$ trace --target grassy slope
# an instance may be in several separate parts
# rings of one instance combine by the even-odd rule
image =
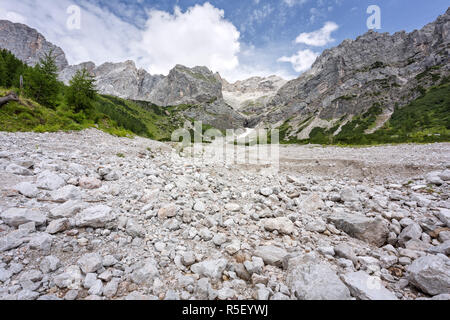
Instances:
[[[183,127],[184,121],[189,120],[182,115],[182,111],[194,107],[185,105],[163,108],[146,102],[130,101],[111,96],[98,95],[93,104],[95,108],[88,114],[75,114],[70,111],[62,97],[58,101],[55,110],[44,107],[29,99],[21,98],[20,103],[11,102],[0,108],[0,130],[13,132],[22,131],[49,132],[60,131],[81,130],[86,128],[95,127],[112,134],[119,136],[128,136],[137,135],[163,141],[170,140],[172,132],[178,128]],[[0,96],[5,95],[9,90],[0,87]]]

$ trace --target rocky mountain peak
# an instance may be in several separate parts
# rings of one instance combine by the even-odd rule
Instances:
[[[380,104],[384,112],[392,112],[396,105],[402,106],[417,98],[420,94],[418,88],[426,88],[434,84],[426,78],[418,76],[433,68],[438,69],[443,78],[450,73],[448,46],[450,42],[449,32],[450,28],[450,15],[448,11],[434,22],[410,33],[403,31],[392,34],[369,31],[353,40],[346,40],[336,47],[324,51],[309,70],[296,79],[288,82],[283,86],[268,104],[265,114],[258,116],[250,122],[254,125],[263,122],[277,125],[290,118],[294,128],[312,116],[317,117],[322,124],[323,120],[338,119],[344,116],[361,114],[376,104]]]
[[[54,45],[46,40],[45,37],[36,30],[20,23],[15,23],[5,20],[0,20],[0,48],[7,49],[17,57],[28,65],[33,66],[38,63],[40,59],[44,57],[46,53],[52,52],[56,60],[56,64],[60,70],[62,70],[69,65],[64,52],[60,47]]]

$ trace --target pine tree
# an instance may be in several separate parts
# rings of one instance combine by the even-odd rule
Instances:
[[[25,90],[29,96],[41,104],[54,109],[56,100],[60,87],[57,77],[57,73],[58,69],[51,51],[50,53],[46,54],[35,67],[28,70],[25,75]]]
[[[77,113],[81,111],[89,111],[92,107],[92,102],[96,95],[95,82],[94,78],[89,73],[86,69],[82,70],[78,70],[74,76],[70,81],[70,85],[66,93],[66,97],[67,103],[75,110],[73,111]]]

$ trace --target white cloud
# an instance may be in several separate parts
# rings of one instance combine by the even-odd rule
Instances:
[[[40,0],[38,7],[35,0],[24,0],[18,1],[0,0],[0,19],[6,19],[24,23],[42,33],[47,40],[61,47],[65,52],[70,65],[93,60],[98,65],[107,62],[121,62],[127,60],[134,60],[137,66],[145,69],[152,74],[166,74],[177,64],[190,66],[202,65],[219,72],[228,80],[235,81],[258,75],[260,76],[277,75],[290,79],[296,76],[288,66],[280,66],[276,61],[283,49],[279,43],[271,47],[255,48],[239,41],[240,35],[235,26],[224,18],[224,12],[207,3],[189,8],[183,12],[176,8],[173,13],[155,10],[139,13],[139,22],[135,25],[130,23],[128,17],[133,9],[131,4],[123,10],[124,15],[119,17],[104,6],[100,6],[99,1],[83,0]],[[66,8],[75,4],[81,7],[81,29],[69,30],[67,26],[68,13]],[[255,22],[267,17],[271,10],[262,6],[255,16]],[[140,23],[141,17],[146,23]]]
[[[114,62],[129,60],[135,60],[137,65],[146,69],[153,74],[166,73],[177,64],[182,64],[190,67],[198,65],[204,65],[215,71],[221,72],[235,68],[239,65],[238,55],[240,48],[239,38],[240,34],[233,24],[224,19],[224,12],[214,7],[209,2],[189,8],[186,12],[182,12],[176,7],[173,14],[162,11],[154,10],[147,12],[148,17],[144,29],[140,29],[115,15],[106,8],[97,6],[85,0],[79,0],[76,4],[81,6],[81,30],[67,30],[66,21],[69,16],[66,11],[68,7],[74,3],[68,0],[55,1],[51,0],[40,0],[38,7],[34,0],[23,0],[19,2],[6,0],[0,0],[0,18],[7,19],[12,17],[8,12],[16,11],[16,17],[26,17],[28,25],[38,30],[50,41],[62,47],[65,52],[70,63],[75,64],[87,61],[92,61],[99,64],[109,61]]]
[[[240,50],[239,38],[240,34],[233,24],[224,19],[224,12],[214,7],[208,2],[201,6],[197,5],[183,13],[176,7],[173,15],[163,11],[153,10],[149,12],[149,17],[141,38],[131,46],[144,55],[138,60],[149,66],[152,73],[166,73],[177,64],[182,64],[189,67],[200,65],[205,65],[214,71],[222,72],[236,68],[239,64],[237,55]]]
[[[331,33],[337,30],[340,27],[336,23],[332,22],[326,22],[324,26],[320,29],[316,31],[309,33],[301,33],[296,39],[296,43],[301,43],[312,46],[324,46],[336,40],[331,37]]]
[[[278,62],[287,62],[292,64],[292,66],[296,72],[303,72],[309,69],[315,61],[319,54],[312,51],[308,49],[304,50],[301,50],[297,52],[298,53],[290,57],[288,57],[284,56],[278,59]]]
[[[283,3],[287,5],[289,7],[294,7],[292,6],[299,4],[297,5],[302,5],[306,3],[309,0],[283,0]]]

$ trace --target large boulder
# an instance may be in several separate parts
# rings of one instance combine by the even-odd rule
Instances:
[[[363,271],[359,271],[346,274],[341,277],[350,290],[351,294],[357,298],[363,300],[398,300],[396,296],[392,292],[385,288],[379,278],[370,276],[370,275]]]
[[[291,290],[299,300],[350,300],[351,298],[349,290],[339,278],[335,271],[326,263],[311,255],[307,255],[303,256],[300,256],[289,259],[287,273],[287,283]]]
[[[350,236],[364,241],[379,247],[383,246],[386,242],[389,234],[389,230],[386,222],[381,218],[369,218],[359,214],[339,214],[339,215],[328,216],[328,220],[335,225],[337,229],[346,232]]]
[[[109,206],[103,205],[99,205],[97,206],[88,208],[78,213],[75,217],[76,226],[82,227],[104,228],[109,226],[111,222],[115,221],[116,217],[112,212],[112,210]]]
[[[7,224],[11,226],[16,227],[29,222],[34,222],[37,226],[44,225],[47,220],[46,216],[39,211],[40,210],[35,210],[23,208],[10,208],[0,214],[0,218]]]
[[[38,188],[39,188],[52,191],[56,190],[62,187],[66,184],[65,180],[62,177],[55,173],[50,171],[44,171],[38,175],[37,180],[37,184]]]
[[[278,247],[270,245],[268,246],[260,246],[255,250],[254,255],[254,256],[262,258],[265,264],[274,266],[281,267],[283,263],[283,259],[288,255],[287,251],[279,247]]]
[[[407,269],[408,273],[407,277],[411,284],[412,284],[426,293],[432,295],[445,294],[450,293],[450,259],[442,255],[428,255],[416,259]]]

